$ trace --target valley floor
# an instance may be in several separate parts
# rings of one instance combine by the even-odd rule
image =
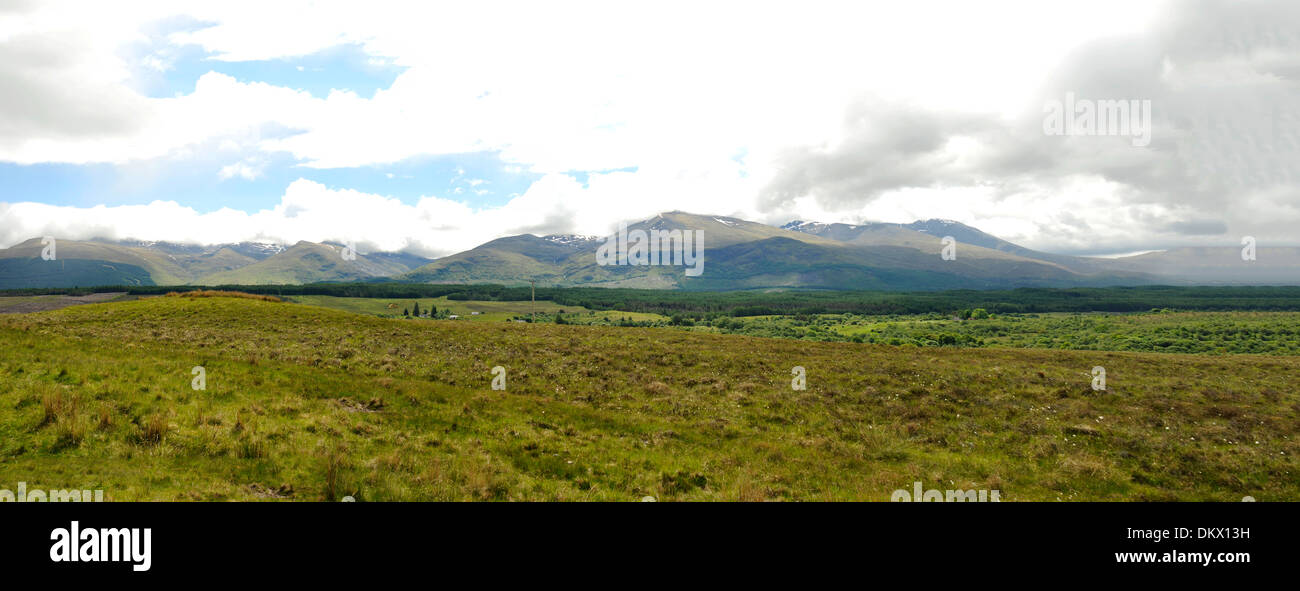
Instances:
[[[103,489],[109,500],[338,500],[640,500],[885,500],[920,481],[925,488],[999,490],[1003,500],[1300,500],[1300,397],[1294,385],[1300,357],[1285,355],[1197,355],[1025,349],[924,348],[724,335],[674,329],[389,319],[299,304],[232,298],[157,298],[0,316],[0,487]],[[1106,390],[1094,391],[1092,369],[1105,367]],[[792,389],[794,367],[806,371],[806,390]],[[504,391],[491,386],[504,373]]]

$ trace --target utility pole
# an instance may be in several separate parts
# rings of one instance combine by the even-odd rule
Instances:
[[[531,310],[532,319],[531,323],[535,323],[535,281],[530,279],[531,297]]]

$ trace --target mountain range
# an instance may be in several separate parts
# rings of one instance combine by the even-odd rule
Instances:
[[[332,281],[358,281],[395,276],[427,263],[430,259],[403,253],[376,253],[344,258],[342,245],[302,242],[290,246],[261,243],[244,243],[201,246],[162,242],[88,240],[84,241],[56,240],[53,260],[44,260],[42,239],[34,238],[0,251],[0,288],[62,287],[167,285],[297,284]]]
[[[1254,261],[1243,261],[1240,246],[1213,246],[1175,249],[1119,258],[1082,257],[1041,252],[1023,247],[958,222],[934,219],[905,224],[885,223],[850,224],[795,221],[779,227],[728,217],[669,212],[627,226],[627,231],[698,231],[704,240],[703,272],[691,277],[682,265],[601,265],[596,254],[605,237],[526,234],[495,239],[470,250],[433,260],[407,253],[347,253],[339,244],[302,242],[291,245],[244,243],[201,246],[164,242],[88,240],[57,240],[54,260],[42,259],[43,240],[34,238],[0,251],[0,289],[116,285],[239,285],[388,280],[430,283],[492,283],[517,284],[535,281],[538,285],[710,290],[789,288],[907,290],[1167,284],[1300,284],[1300,247],[1259,247]],[[954,240],[952,260],[942,257],[945,236]]]

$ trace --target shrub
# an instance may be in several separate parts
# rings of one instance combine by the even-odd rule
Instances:
[[[184,297],[191,298],[214,297],[220,297],[241,298],[273,302],[283,302],[280,298],[268,295],[253,294],[244,292],[235,291],[213,290],[193,290],[195,291],[175,292],[168,292],[165,297]]]

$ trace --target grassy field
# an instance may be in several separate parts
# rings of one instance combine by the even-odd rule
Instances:
[[[726,333],[817,340],[851,340],[868,343],[901,344],[922,347],[1003,347],[1077,349],[1089,351],[1144,351],[1178,353],[1268,353],[1272,355],[1300,355],[1300,312],[1177,312],[1159,310],[1145,313],[1085,313],[1001,314],[980,320],[954,320],[944,314],[914,314],[910,316],[860,316],[856,314],[820,314],[816,316],[783,316],[734,319],[724,318],[708,325]]]
[[[958,319],[949,314],[870,315],[854,314],[801,314],[724,317],[696,321],[646,312],[594,311],[583,307],[539,300],[535,305],[537,322],[554,323],[559,315],[564,323],[600,326],[670,327],[692,331],[830,342],[851,342],[922,347],[993,347],[1178,353],[1300,355],[1300,311],[1175,311],[1162,309],[1132,313],[1091,312],[1077,313],[995,314],[989,317]],[[289,296],[290,301],[383,317],[399,317],[417,301],[426,312],[430,304],[465,320],[502,322],[529,317],[534,305],[526,301],[472,301],[450,300],[445,297],[416,300],[322,296]]]
[[[667,317],[650,313],[603,311],[594,311],[578,306],[566,306],[543,300],[534,303],[526,301],[495,301],[451,300],[446,297],[417,299],[369,298],[325,296],[287,296],[288,301],[358,313],[389,317],[402,317],[404,310],[409,311],[417,303],[422,311],[427,311],[431,305],[438,310],[457,315],[463,320],[502,322],[529,316],[536,311],[538,321],[554,321],[555,315],[560,314],[573,321],[583,323],[616,322],[624,318],[640,322],[666,321]]]
[[[945,314],[878,315],[836,314],[725,317],[696,321],[673,318],[638,323],[645,326],[673,326],[693,331],[805,340],[870,343],[923,347],[1000,347],[1113,351],[1135,351],[1179,353],[1300,355],[1300,312],[1222,311],[1158,311],[1141,313],[1074,313],[1000,314],[978,319],[957,319]]]
[[[999,489],[1004,500],[1217,500],[1300,500],[1300,398],[1294,386],[1300,358],[1285,356],[1216,356],[1112,352],[908,347],[758,338],[667,329],[388,319],[313,306],[229,298],[153,298],[0,317],[0,488],[102,488],[110,500],[232,499],[359,500],[640,500],[888,500],[892,492],[920,480],[927,488]],[[1092,391],[1089,370],[1106,367],[1108,390]],[[807,368],[807,390],[791,390],[793,366]],[[491,390],[494,365],[507,369],[506,391]],[[195,366],[205,368],[206,390],[191,389]]]
[[[1147,313],[1115,314],[1111,313],[1002,315],[980,320],[960,320],[907,317],[888,319],[858,317],[835,323],[831,330],[857,341],[926,346],[946,345],[1188,353],[1246,353],[1300,355],[1300,312],[1177,312],[1161,310]]]

